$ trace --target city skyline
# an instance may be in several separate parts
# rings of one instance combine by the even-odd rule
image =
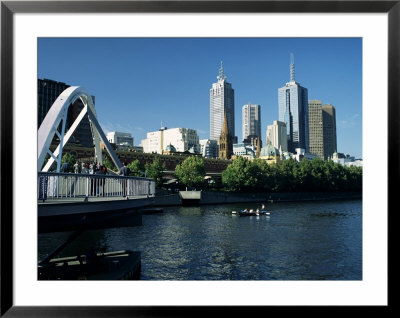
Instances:
[[[148,132],[158,130],[162,125],[171,128],[189,128],[197,130],[200,139],[209,139],[209,89],[216,80],[222,60],[224,64],[224,72],[235,91],[235,130],[239,131],[242,123],[241,108],[248,103],[259,104],[261,108],[261,134],[264,145],[267,126],[278,120],[278,89],[290,81],[290,53],[295,54],[296,80],[308,89],[309,99],[318,99],[335,106],[336,111],[338,151],[362,159],[362,41],[358,38],[107,38],[80,39],[76,38],[38,38],[38,78],[47,78],[86,88],[96,99],[96,109],[99,121],[105,132],[116,131],[131,133],[137,146]],[[61,68],[55,67],[61,60],[66,67]],[[91,50],[81,50],[83,42]],[[239,141],[243,136],[238,135]]]

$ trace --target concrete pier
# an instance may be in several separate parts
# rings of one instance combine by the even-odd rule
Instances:
[[[183,205],[187,206],[188,205],[198,205],[201,199],[201,195],[202,191],[179,191],[179,194]]]

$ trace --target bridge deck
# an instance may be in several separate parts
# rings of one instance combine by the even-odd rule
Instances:
[[[101,228],[127,226],[136,226],[142,224],[141,215],[142,217],[141,209],[152,205],[154,201],[154,197],[137,196],[139,197],[90,197],[86,199],[82,198],[73,198],[49,199],[44,202],[38,201],[38,225],[39,233],[48,232],[67,231],[85,228]]]

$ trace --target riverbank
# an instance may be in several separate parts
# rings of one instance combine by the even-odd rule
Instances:
[[[244,193],[217,191],[202,191],[198,205],[215,204],[239,203],[254,202],[264,202],[266,203],[271,202],[275,203],[280,202],[313,201],[325,200],[348,199],[362,199],[362,193],[356,192],[291,192],[269,193]],[[179,194],[174,194],[155,196],[153,206],[171,206],[182,205],[182,200]]]

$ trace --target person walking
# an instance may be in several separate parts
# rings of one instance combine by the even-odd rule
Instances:
[[[94,186],[95,188],[95,179],[92,177],[90,177],[90,192],[91,196],[95,195]],[[88,173],[92,175],[94,174],[95,165],[94,164],[90,164],[89,166]]]
[[[79,170],[80,170],[79,162],[77,160],[73,167],[74,171],[75,174],[76,172],[76,174],[80,172]]]
[[[123,166],[120,170],[119,175],[125,176],[126,177],[130,175],[130,170],[127,166],[127,162],[125,162],[124,161]],[[124,179],[122,181],[122,190],[124,198],[126,195],[127,197],[127,184],[128,180]]]
[[[102,187],[103,193],[102,191],[102,196],[105,196],[105,188],[106,178],[102,178]],[[102,172],[103,175],[107,175],[107,168],[104,164],[101,168]]]
[[[69,164],[67,163],[69,162],[64,162],[61,166],[60,170],[61,170],[62,173],[68,173],[70,168]]]
[[[95,178],[95,192],[96,196],[100,196],[100,185],[102,188],[102,196],[104,196],[104,186],[105,178]],[[98,175],[103,175],[105,174],[103,170],[101,165],[99,163],[96,165],[95,174]]]
[[[81,173],[84,174],[88,174],[89,172],[89,166],[88,164],[83,162],[82,164]]]

